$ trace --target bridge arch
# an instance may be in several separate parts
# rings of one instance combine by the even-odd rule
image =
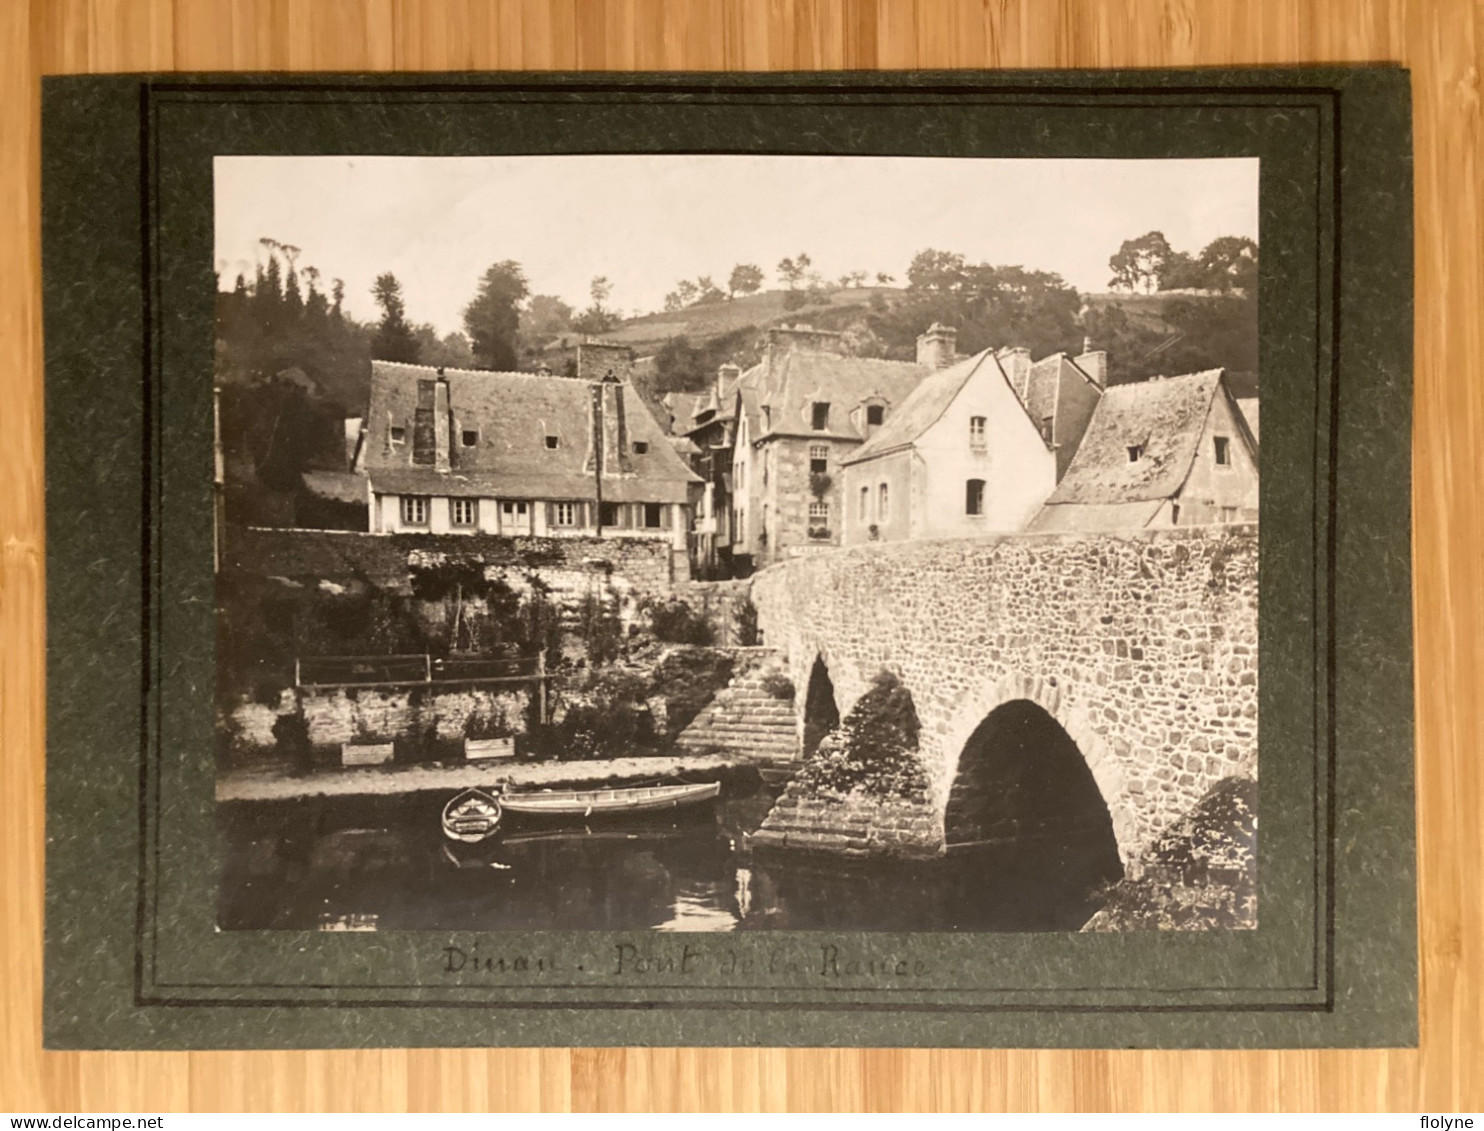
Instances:
[[[949,846],[977,839],[974,825],[995,820],[993,813],[971,811],[987,790],[1010,790],[1016,794],[1004,803],[1031,807],[1020,815],[1036,820],[1035,809],[1050,798],[1042,795],[1054,790],[1062,812],[1077,812],[1090,833],[1102,813],[1106,812],[1106,831],[1125,869],[1135,862],[1141,845],[1134,801],[1129,795],[1121,765],[1111,753],[1066,684],[1054,678],[1011,676],[997,681],[961,703],[943,733],[941,746],[948,759],[943,783],[945,806],[944,842]],[[1024,755],[1022,743],[1049,761],[1033,769],[1015,767],[1004,760]]]
[[[807,757],[815,751],[826,734],[840,723],[841,715],[837,691],[822,652],[816,649],[807,680],[806,691],[803,700],[802,731],[802,756]]]

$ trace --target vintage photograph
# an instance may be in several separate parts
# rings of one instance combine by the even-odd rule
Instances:
[[[215,191],[218,925],[224,930],[1106,931],[1251,929],[1257,926],[1259,418],[1257,158],[1119,160],[677,155],[215,158]]]

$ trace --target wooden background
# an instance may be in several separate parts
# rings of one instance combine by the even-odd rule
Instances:
[[[1478,0],[847,0],[157,0],[4,0],[0,5],[0,743],[0,1111],[573,1109],[885,1110],[892,1109],[1392,1109],[1442,1112],[1483,1109],[1484,888],[1480,781],[1484,564],[1476,495],[1484,484],[1484,263],[1481,259],[1480,74],[1484,5]],[[386,1051],[284,1053],[46,1053],[40,1049],[43,739],[43,496],[38,218],[38,77],[44,74],[151,70],[736,69],[1178,66],[1397,59],[1413,69],[1417,187],[1417,353],[1414,469],[1422,993],[1421,1050],[1264,1052],[610,1050]]]

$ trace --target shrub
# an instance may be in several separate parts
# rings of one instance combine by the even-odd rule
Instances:
[[[1093,930],[1110,931],[1145,929],[1223,929],[1248,928],[1256,926],[1255,844],[1257,820],[1257,783],[1248,779],[1227,778],[1215,784],[1186,816],[1165,831],[1144,856],[1138,877],[1125,879],[1102,890],[1103,907],[1090,926]]]
[[[780,700],[792,701],[796,693],[795,686],[789,677],[780,672],[770,672],[760,681],[762,689],[772,698]]]
[[[662,659],[653,672],[650,683],[652,694],[664,696],[665,720],[663,739],[672,740],[692,722],[701,711],[730,680],[734,669],[734,659],[729,653],[708,648],[691,647],[671,651]]]
[[[760,635],[758,611],[749,596],[734,611],[734,629],[738,644],[744,647],[753,647],[760,643]]]
[[[808,791],[847,793],[860,788],[879,796],[920,799],[926,795],[927,780],[918,753],[920,725],[911,694],[892,673],[882,671],[838,727],[828,733],[800,771],[797,781]]]
[[[651,600],[645,604],[644,609],[648,616],[651,630],[656,639],[664,642],[708,646],[714,642],[714,634],[709,622],[678,597],[665,600]]]

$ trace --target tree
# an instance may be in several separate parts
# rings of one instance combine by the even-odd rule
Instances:
[[[716,285],[711,276],[700,276],[696,281],[697,296],[694,302],[698,305],[714,303],[724,301],[726,296]]]
[[[1250,295],[1256,289],[1258,273],[1258,245],[1251,239],[1244,237],[1223,236],[1213,241],[1203,249],[1197,261],[1204,278],[1204,285],[1225,292],[1236,290]]]
[[[888,286],[894,282],[894,277],[887,273],[881,272],[876,272],[876,283],[881,286]]]
[[[1172,249],[1162,232],[1152,231],[1136,239],[1125,240],[1116,254],[1110,257],[1109,265],[1114,274],[1109,285],[1114,288],[1131,291],[1140,290],[1150,293],[1156,289],[1172,255]]]
[[[528,285],[521,266],[513,261],[507,260],[490,266],[482,276],[475,296],[464,310],[464,328],[470,342],[476,363],[489,369],[510,370],[516,369],[520,314],[528,293]]]
[[[612,285],[605,275],[592,278],[590,286],[591,305],[580,315],[572,320],[572,328],[580,333],[589,334],[601,334],[610,329],[616,320],[615,314],[603,305],[611,293]]]
[[[418,359],[418,348],[413,329],[406,319],[401,286],[393,273],[387,272],[378,276],[372,290],[373,296],[383,315],[374,335],[371,348],[373,358],[392,362],[415,363]]]
[[[519,328],[523,348],[528,351],[538,348],[554,338],[571,330],[574,312],[572,308],[559,297],[551,295],[533,295],[520,317]]]
[[[794,289],[805,277],[812,265],[812,261],[806,253],[801,253],[795,258],[785,258],[778,263],[777,270],[780,277],[790,289]]]
[[[739,294],[749,294],[756,293],[762,286],[764,279],[763,271],[755,264],[738,264],[733,268],[728,281],[728,289],[730,296],[734,297]]]

